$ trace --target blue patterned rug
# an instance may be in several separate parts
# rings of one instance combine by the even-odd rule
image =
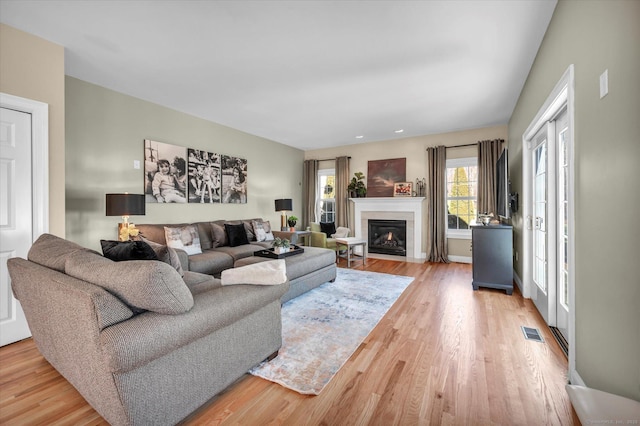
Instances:
[[[271,361],[263,363],[249,371],[253,375],[275,382],[303,394],[317,395],[354,352],[406,288],[413,281],[413,277],[400,276],[339,268],[336,281],[332,283],[326,283],[284,304],[282,308],[283,344],[277,357]]]

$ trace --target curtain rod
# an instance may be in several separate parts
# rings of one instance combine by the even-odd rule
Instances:
[[[315,161],[334,161],[337,159],[335,158],[330,158],[326,159],[318,159]],[[351,157],[349,156],[346,158],[351,159]]]
[[[471,143],[467,144],[463,144],[451,146],[445,146],[446,149],[451,148],[457,148],[473,146],[477,146],[477,143]]]
[[[460,148],[464,147],[477,146],[477,143],[470,143],[468,144],[464,144],[449,146],[445,146],[444,145],[445,149],[454,148]]]

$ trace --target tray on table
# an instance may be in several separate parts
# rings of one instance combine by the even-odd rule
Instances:
[[[254,252],[254,256],[269,258],[274,259],[283,259],[283,258],[303,253],[305,249],[297,245],[293,245],[288,252],[282,253],[275,253],[274,248],[259,250]]]

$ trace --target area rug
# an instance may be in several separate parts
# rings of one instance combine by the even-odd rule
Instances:
[[[283,344],[277,357],[250,370],[251,374],[272,381],[303,394],[318,395],[335,374],[354,352],[406,288],[413,281],[413,277],[400,276],[339,268],[335,282],[324,284],[285,303],[282,308]]]

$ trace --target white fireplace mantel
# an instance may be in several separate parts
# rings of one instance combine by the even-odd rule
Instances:
[[[368,239],[368,230],[367,221],[370,219],[398,219],[407,221],[407,258],[422,258],[426,257],[422,253],[422,204],[426,197],[366,197],[364,198],[349,198],[355,205],[354,214],[354,228],[355,237]]]

